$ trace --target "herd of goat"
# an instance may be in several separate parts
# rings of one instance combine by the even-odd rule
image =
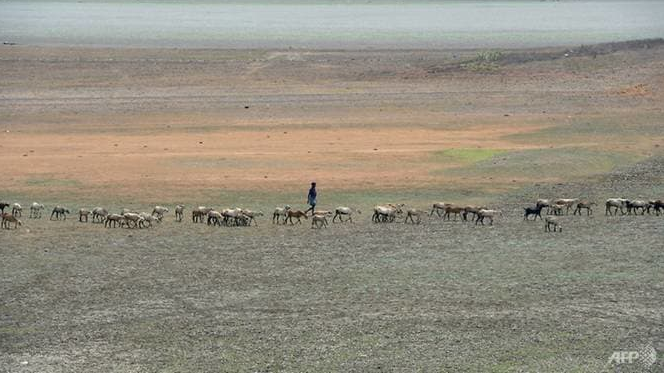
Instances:
[[[430,211],[411,208],[406,208],[404,204],[389,204],[374,206],[371,220],[375,223],[391,223],[403,219],[404,223],[420,224],[423,216],[431,217],[435,215],[444,220],[461,219],[466,222],[470,218],[477,225],[487,222],[492,226],[496,217],[502,215],[501,210],[490,209],[485,206],[461,205],[439,202],[435,202]],[[97,207],[92,209],[82,208],[78,210],[78,218],[80,222],[104,223],[104,227],[149,228],[155,223],[160,223],[170,209],[160,206],[155,206],[151,213],[133,211],[125,208],[119,214],[111,213],[105,208]],[[586,215],[592,215],[596,203],[584,200],[563,198],[554,200],[538,199],[534,205],[524,208],[523,219],[528,220],[532,216],[534,220],[543,219],[545,231],[562,231],[562,226],[557,216],[568,215],[572,210],[574,215],[581,214],[585,210]],[[310,217],[306,212],[286,206],[275,208],[272,217],[272,224],[301,224],[301,219],[311,219],[311,228],[323,228],[328,226],[328,218],[332,217],[332,222],[353,222],[353,215],[362,211],[347,207],[338,207],[333,211],[316,210]],[[219,211],[209,207],[199,206],[191,210],[192,223],[206,223],[211,226],[244,226],[257,225],[256,218],[265,215],[260,211],[253,211],[240,208],[224,209]],[[660,215],[664,210],[664,200],[631,200],[623,198],[610,198],[605,203],[605,215],[655,214]],[[1,228],[10,229],[12,224],[15,229],[22,224],[23,207],[18,203],[0,202],[0,210],[2,219]],[[62,206],[56,206],[52,209],[50,220],[66,220],[70,210]],[[35,202],[30,205],[29,219],[41,219],[45,205]],[[174,210],[176,222],[183,222],[185,205],[177,205]],[[5,208],[11,208],[11,212],[5,212]],[[541,217],[544,210],[546,217]]]

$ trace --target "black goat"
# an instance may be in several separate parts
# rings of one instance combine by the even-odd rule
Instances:
[[[534,219],[532,220],[536,220],[538,216],[542,221],[541,210],[545,207],[547,206],[537,204],[539,205],[532,207],[528,207],[524,208],[524,220],[528,220],[529,215],[534,215]]]

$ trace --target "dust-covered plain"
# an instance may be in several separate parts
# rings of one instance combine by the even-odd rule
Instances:
[[[0,200],[24,204],[40,200],[49,208],[42,220],[27,219],[27,211],[18,230],[0,230],[0,372],[167,371],[449,371],[542,372],[659,371],[663,359],[646,369],[641,362],[619,366],[607,363],[612,353],[650,345],[663,352],[663,215],[604,216],[603,200],[610,197],[664,199],[664,156],[661,151],[664,49],[659,41],[648,41],[562,50],[504,51],[498,55],[482,51],[227,51],[127,50],[1,47],[0,151],[3,155]],[[332,224],[326,229],[272,224],[269,216],[259,219],[257,227],[211,227],[173,219],[172,205],[239,206],[270,213],[275,206],[305,207],[306,187],[312,179],[318,180],[320,209],[349,205],[362,209],[354,224]],[[399,201],[425,210],[435,201],[484,204],[504,211],[492,227],[426,217],[420,225],[370,223],[372,205]],[[79,223],[73,213],[65,222],[47,220],[55,203],[71,208],[105,206],[117,213],[123,207],[147,211],[157,203],[172,207],[164,222],[150,229],[105,229],[102,224]],[[597,201],[593,216],[563,216],[561,233],[545,233],[542,221],[523,222],[522,209],[539,198],[576,197]]]

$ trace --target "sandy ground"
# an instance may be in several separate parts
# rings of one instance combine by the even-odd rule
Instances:
[[[602,151],[626,155],[624,162],[632,162],[657,152],[663,138],[657,120],[661,120],[664,82],[664,48],[657,42],[646,48],[642,45],[620,44],[612,49],[595,51],[544,50],[505,52],[498,62],[473,63],[481,53],[476,51],[351,51],[117,50],[3,46],[0,52],[0,143],[3,159],[3,195],[58,197],[80,190],[122,198],[140,185],[147,191],[133,198],[181,199],[219,188],[233,191],[305,188],[311,179],[327,190],[394,189],[451,186],[487,190],[487,182],[499,189],[519,187],[532,179],[520,177],[519,168],[484,179],[463,177],[447,170],[473,166],[474,157],[439,157],[456,150],[482,149],[513,154],[534,149],[561,149],[561,153],[596,150],[602,166],[588,166],[587,174],[606,172],[617,164],[606,164]],[[542,172],[540,180],[559,181],[571,178],[564,170]]]

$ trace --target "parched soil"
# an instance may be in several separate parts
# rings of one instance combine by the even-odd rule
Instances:
[[[105,229],[100,224],[23,219],[27,223],[17,231],[0,231],[0,299],[0,367],[10,372],[281,371],[376,371],[488,371],[597,372],[621,368],[607,363],[614,351],[630,351],[651,346],[660,352],[664,347],[662,328],[664,285],[662,231],[664,216],[604,216],[601,200],[607,196],[664,195],[664,158],[655,158],[614,172],[573,183],[534,186],[504,196],[491,204],[504,210],[493,226],[476,226],[471,222],[425,219],[422,224],[371,224],[364,204],[355,224],[333,224],[325,230],[312,230],[306,220],[303,225],[272,225],[265,216],[256,228],[210,227],[188,221],[174,223],[172,215],[152,230]],[[562,232],[545,234],[542,222],[523,222],[520,209],[535,197],[590,196],[599,203],[593,216],[561,216]],[[636,372],[659,371],[664,367],[661,358],[648,371],[641,360],[622,367]]]
[[[559,153],[569,161],[595,159],[584,164],[584,175],[599,174],[659,153],[663,138],[661,130],[664,47],[657,41],[578,48],[571,55],[569,48],[502,52],[500,62],[489,69],[476,68],[437,72],[434,67],[457,63],[465,67],[484,51],[259,51],[43,48],[3,45],[0,65],[4,75],[0,85],[0,150],[4,156],[1,195],[9,199],[58,199],[76,194],[82,197],[104,195],[110,200],[131,200],[135,202],[196,200],[209,197],[215,191],[296,191],[315,179],[322,188],[335,191],[449,188],[470,190],[474,197],[522,187],[533,180],[522,176],[519,164],[508,163],[499,173],[485,167],[480,177],[465,177],[463,168],[474,168],[474,162],[436,156],[441,153],[477,149],[509,154],[508,160],[534,156],[531,163],[555,163]],[[536,181],[557,182],[578,176],[566,167],[541,172]],[[131,193],[141,184],[141,193]]]
[[[123,207],[146,211],[156,204],[186,203],[186,221],[174,223],[172,212],[152,229],[107,229],[99,224],[79,223],[73,214],[65,221],[24,219],[18,230],[0,230],[0,371],[14,372],[318,372],[339,371],[362,372],[553,372],[662,371],[664,358],[647,368],[643,359],[621,367],[608,362],[615,351],[664,351],[662,327],[664,295],[663,216],[604,216],[602,201],[609,197],[664,198],[663,112],[664,48],[656,42],[644,49],[628,43],[568,50],[501,51],[504,60],[485,59],[490,51],[323,51],[154,50],[0,47],[0,152],[2,156],[0,200],[28,204],[35,199],[48,205],[64,204],[72,210],[102,205],[117,213]],[[492,227],[426,217],[421,225],[370,223],[372,205],[391,202],[427,210],[433,201],[480,203],[504,211]],[[311,229],[309,219],[297,226],[272,225],[269,216],[274,206],[304,207],[306,189],[312,178],[318,182],[320,209],[348,205],[361,209],[354,224],[333,224],[324,230]],[[585,198],[598,203],[593,216],[563,216],[561,233],[545,233],[542,221],[523,222],[522,209],[539,198]],[[210,227],[189,221],[191,207],[203,204],[220,208],[236,206],[267,212],[256,227]]]

